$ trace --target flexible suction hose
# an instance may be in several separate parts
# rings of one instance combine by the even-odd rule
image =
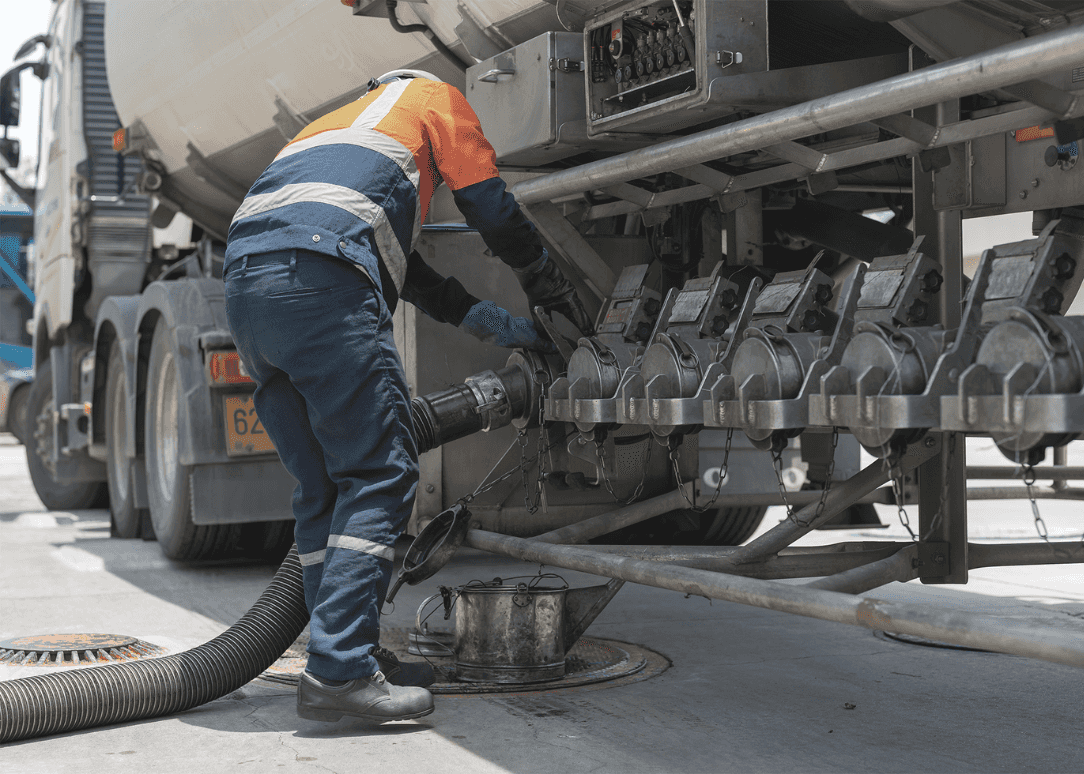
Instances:
[[[277,660],[302,632],[309,618],[304,599],[301,564],[294,546],[257,602],[229,629],[203,645],[172,656],[70,671],[0,682],[0,744],[93,727],[157,717],[187,710],[228,694],[249,682]]]
[[[0,743],[168,715],[202,705],[242,687],[274,663],[300,635],[309,619],[304,597],[301,563],[294,545],[259,600],[233,626],[207,643],[176,655],[0,682]],[[411,401],[419,452],[481,430],[484,424],[476,393],[464,384]],[[505,368],[499,372],[503,394],[515,411],[521,411],[526,399],[526,384],[520,368]],[[502,422],[512,415],[504,413]]]

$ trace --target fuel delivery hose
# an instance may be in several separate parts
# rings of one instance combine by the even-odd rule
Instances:
[[[210,641],[182,653],[159,658],[54,673],[0,682],[0,744],[72,731],[163,716],[187,710],[231,693],[258,676],[276,661],[301,634],[309,619],[304,597],[301,565],[294,545],[260,598],[234,625]],[[494,429],[521,412],[526,400],[526,386],[521,370],[507,367],[498,373],[484,372],[483,387],[460,385],[411,401],[419,448],[422,452],[485,428]],[[500,403],[512,411],[485,410]]]
[[[176,655],[0,682],[0,743],[161,716],[183,711],[219,698],[243,686],[272,664],[300,635],[309,619],[304,599],[301,564],[294,546],[256,603],[229,629],[206,643]]]

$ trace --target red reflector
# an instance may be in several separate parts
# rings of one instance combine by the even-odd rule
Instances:
[[[209,367],[211,379],[215,384],[231,384],[252,383],[253,381],[244,370],[238,352],[213,352],[210,358]]]
[[[122,128],[114,131],[112,138],[112,145],[115,152],[122,152],[126,147],[126,130]]]
[[[1016,130],[1014,139],[1018,142],[1025,142],[1038,139],[1049,138],[1053,138],[1055,134],[1053,127],[1042,127],[1038,125],[1030,127]]]

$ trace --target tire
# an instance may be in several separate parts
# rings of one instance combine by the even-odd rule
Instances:
[[[53,450],[54,406],[52,391],[51,363],[47,360],[37,368],[27,401],[27,420],[25,430],[27,463],[32,482],[38,496],[48,510],[77,510],[101,506],[107,496],[105,483],[99,482],[78,482],[70,484],[59,484],[54,478],[50,459]]]
[[[734,546],[742,544],[751,537],[760,525],[767,511],[767,506],[736,507],[721,508],[712,513],[703,514],[701,545],[724,546]]]
[[[701,514],[690,509],[675,510],[589,541],[598,544],[645,545],[680,545],[689,546],[704,545],[721,546],[740,545],[756,531],[767,511],[767,506],[716,508]]]
[[[178,421],[181,389],[167,325],[161,320],[154,331],[150,353],[145,412],[145,454],[150,518],[159,544],[166,557],[181,561],[205,560],[224,556],[234,548],[239,534],[238,525],[197,525],[192,522],[191,514],[190,467],[179,463]]]
[[[133,539],[141,536],[141,525],[146,509],[136,508],[130,461],[125,455],[127,418],[127,394],[126,375],[120,341],[116,339],[112,345],[109,358],[105,394],[105,427],[107,458],[108,487],[112,518],[112,536],[124,539]]]
[[[294,520],[259,522],[241,524],[240,546],[244,555],[250,558],[277,564],[282,562],[294,542]]]

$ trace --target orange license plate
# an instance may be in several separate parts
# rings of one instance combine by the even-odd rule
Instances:
[[[224,415],[226,427],[227,455],[234,456],[260,454],[274,452],[275,448],[257,416],[253,401],[250,395],[236,396],[224,396]]]

